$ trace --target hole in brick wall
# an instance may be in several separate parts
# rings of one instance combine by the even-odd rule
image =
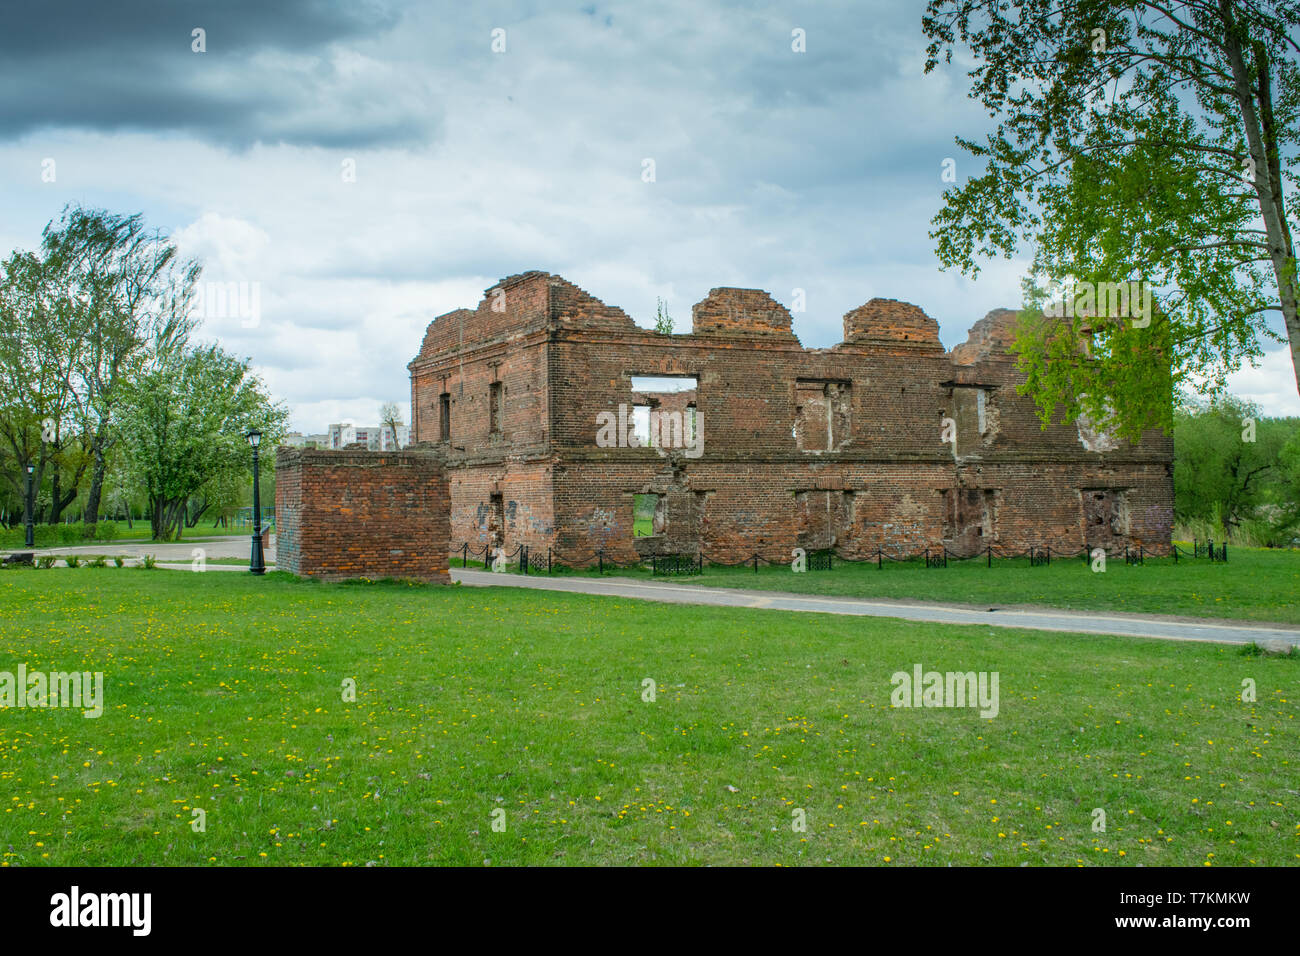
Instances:
[[[696,401],[698,381],[694,376],[661,375],[657,376],[634,375],[630,377],[633,402],[631,417],[632,431],[640,447],[669,448],[694,448],[700,425]]]
[[[633,537],[649,537],[662,534],[664,525],[664,506],[662,496],[655,494],[633,494]]]
[[[502,494],[490,494],[489,506],[487,520],[488,524],[487,529],[488,539],[494,548],[502,547],[504,543],[504,500]]]
[[[1108,543],[1116,538],[1127,536],[1130,532],[1129,506],[1126,491],[1122,489],[1087,489],[1082,496],[1087,542],[1089,546]]]
[[[697,378],[692,376],[644,376],[632,375],[631,380],[632,390],[636,392],[666,394],[673,394],[681,392],[697,390],[698,386]]]
[[[698,426],[697,410],[695,404],[689,404],[681,409],[667,408],[657,405],[634,405],[631,414],[631,429],[640,447],[688,448],[694,444]]]
[[[651,447],[650,422],[651,405],[634,405],[632,409],[631,421],[632,433],[640,447]]]
[[[503,386],[501,382],[492,382],[489,387],[489,431],[493,434],[500,434],[502,422],[502,406]]]
[[[795,420],[793,432],[797,447],[803,451],[823,451],[839,449],[849,435],[851,422],[851,386],[849,382],[800,380],[795,383]]]
[[[982,387],[966,388],[954,388],[953,401],[954,407],[952,415],[954,419],[959,440],[959,447],[970,448],[989,435],[990,426],[987,389]]]

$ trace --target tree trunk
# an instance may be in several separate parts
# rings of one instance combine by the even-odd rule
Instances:
[[[156,541],[164,539],[166,531],[166,500],[150,496],[150,522],[152,539]]]
[[[75,485],[63,496],[61,500],[57,497],[58,487],[56,483],[54,490],[55,494],[52,504],[52,511],[50,521],[51,524],[57,524],[62,518],[64,510],[74,501],[77,495],[77,489]]]
[[[62,510],[60,502],[61,480],[61,470],[56,465],[52,479],[51,509],[48,518],[48,523],[52,525],[57,524]]]
[[[173,540],[177,541],[181,540],[184,525],[185,511],[187,503],[185,499],[181,499],[173,503],[169,511],[167,524],[169,536],[173,527],[175,531],[175,536]]]
[[[1261,45],[1256,47],[1257,73],[1254,84],[1245,60],[1230,0],[1219,0],[1220,13],[1225,26],[1225,49],[1232,73],[1234,91],[1240,107],[1247,142],[1254,169],[1253,183],[1264,224],[1269,256],[1277,282],[1280,305],[1289,342],[1297,388],[1300,393],[1300,313],[1296,287],[1295,258],[1284,209],[1282,186],[1277,164],[1276,130],[1264,128],[1272,126],[1271,75]],[[1260,109],[1256,110],[1255,93],[1260,95]]]
[[[93,527],[97,523],[102,494],[102,489],[106,472],[105,439],[103,425],[94,438],[93,444],[94,464],[92,472],[92,478],[88,491],[86,506],[86,511],[89,517],[86,523]]]
[[[189,528],[194,528],[204,513],[208,511],[211,506],[211,502],[205,499],[203,506],[193,510],[187,508],[185,526]]]

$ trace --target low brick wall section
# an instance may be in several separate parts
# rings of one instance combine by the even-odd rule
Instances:
[[[333,581],[354,578],[395,578],[448,583],[449,497],[448,484],[441,457],[435,449],[409,449],[398,452],[299,449],[282,446],[276,450],[276,568],[298,575]]]

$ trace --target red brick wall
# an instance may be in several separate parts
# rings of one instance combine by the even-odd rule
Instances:
[[[512,551],[520,544],[547,547],[556,529],[552,504],[552,481],[551,466],[544,462],[465,466],[449,471],[449,489],[451,505],[450,546],[454,550],[467,543],[477,552],[487,543],[494,548],[505,547]],[[492,527],[492,498],[493,494],[501,496],[502,515],[500,527]]]
[[[438,453],[419,449],[397,452],[298,449],[280,446],[276,461],[276,568],[303,576],[332,580],[352,578],[396,578],[449,583],[446,543],[449,535],[449,496],[446,476]]]
[[[788,341],[793,340],[792,319],[788,310],[762,290],[727,288],[711,289],[707,298],[692,307],[692,333],[774,337]]]
[[[1155,432],[1106,452],[1087,451],[1074,423],[1041,429],[1032,402],[1014,391],[1022,379],[1006,351],[1016,313],[998,309],[975,324],[968,342],[947,354],[937,340],[937,324],[914,305],[877,298],[845,315],[846,342],[829,349],[803,350],[791,329],[790,314],[758,290],[716,289],[694,309],[694,333],[666,336],[636,327],[629,318],[557,276],[528,272],[490,288],[476,311],[464,311],[453,343],[447,317],[435,320],[410,371],[420,439],[437,439],[437,392],[449,381],[457,398],[447,452],[452,507],[451,544],[481,546],[490,532],[482,516],[497,493],[507,514],[498,542],[511,551],[520,543],[555,546],[563,559],[603,548],[614,561],[657,552],[702,550],[725,561],[754,553],[785,560],[794,546],[825,540],[848,554],[865,554],[879,547],[910,553],[945,543],[956,550],[988,543],[1018,550],[1034,544],[1073,549],[1091,542],[1083,496],[1091,489],[1106,489],[1123,502],[1124,529],[1113,541],[1166,550],[1172,525],[1171,439]],[[642,400],[632,389],[633,376],[693,376],[704,455],[692,458],[680,450],[596,446],[599,415]],[[838,400],[832,441],[799,443],[794,433],[800,407],[821,383],[833,383]],[[944,507],[952,489],[970,489],[991,520],[982,534],[953,527]],[[640,492],[665,496],[664,533],[633,540],[632,497]],[[489,434],[486,395],[494,375],[506,390],[503,434]],[[944,418],[957,422],[957,448],[941,439]],[[505,289],[505,312],[487,312],[498,289]],[[981,428],[978,394],[985,394]]]

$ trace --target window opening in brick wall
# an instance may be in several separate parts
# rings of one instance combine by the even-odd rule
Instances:
[[[633,537],[648,537],[662,534],[664,529],[664,502],[662,496],[655,494],[633,494]]]
[[[837,451],[849,436],[851,424],[851,386],[849,382],[801,381],[795,383],[795,420],[792,432],[798,448],[803,451]]]

